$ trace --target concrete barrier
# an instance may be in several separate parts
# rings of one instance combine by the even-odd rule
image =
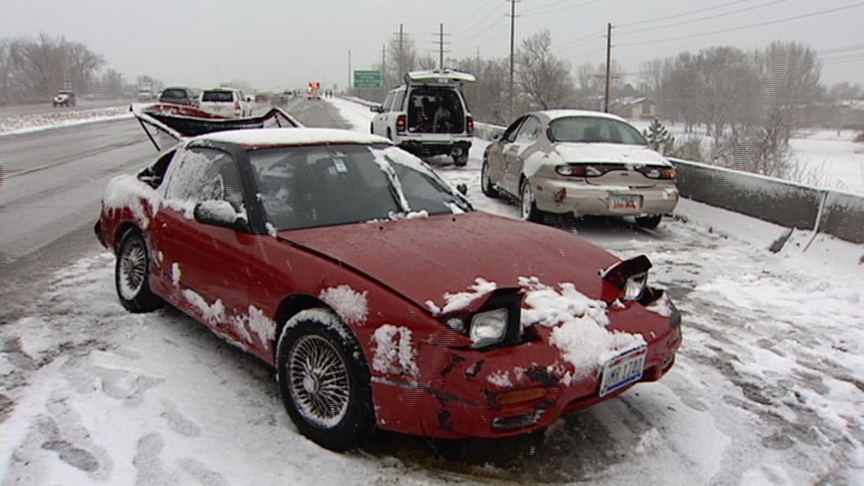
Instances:
[[[696,162],[674,159],[670,159],[679,172],[678,187],[682,196],[714,206],[737,212],[787,227],[823,232],[853,243],[864,243],[864,196],[852,193],[822,189],[750,173],[732,170]]]

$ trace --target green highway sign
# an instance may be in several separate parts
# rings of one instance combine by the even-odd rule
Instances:
[[[357,71],[354,71],[354,88],[379,88],[383,86],[383,76],[381,71],[369,70],[361,70]]]

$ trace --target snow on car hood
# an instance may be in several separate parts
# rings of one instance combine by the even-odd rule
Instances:
[[[428,311],[430,302],[444,308],[445,296],[478,286],[478,281],[494,282],[497,287],[520,287],[520,279],[535,277],[547,285],[571,283],[583,294],[592,299],[599,299],[605,282],[598,275],[599,270],[619,260],[615,256],[588,242],[558,229],[478,212],[456,215],[446,215],[414,219],[279,232],[280,237],[323,254],[376,280]],[[466,304],[464,309],[476,309],[486,299],[477,299]]]
[[[659,153],[645,146],[608,143],[566,143],[562,142],[555,145],[554,151],[566,162],[622,163],[627,164],[645,164],[671,166],[669,162]]]

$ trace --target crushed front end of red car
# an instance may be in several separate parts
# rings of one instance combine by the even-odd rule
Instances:
[[[377,421],[381,429],[442,438],[503,437],[527,433],[550,426],[561,416],[617,396],[637,383],[657,380],[670,370],[681,343],[680,315],[664,291],[647,286],[648,259],[642,256],[622,261],[598,247],[551,228],[476,213],[452,217],[428,218],[422,221],[363,225],[353,229],[348,239],[343,231],[324,229],[291,235],[294,243],[314,245],[344,266],[375,278],[382,287],[394,289],[414,306],[373,298],[380,293],[370,289],[367,320],[353,327],[363,345],[370,368]],[[505,247],[508,241],[521,241],[522,245],[508,247],[507,253],[466,252],[465,248]],[[484,268],[483,277],[476,277],[476,268]],[[553,247],[560,258],[548,258]],[[470,282],[458,288],[451,282]]]

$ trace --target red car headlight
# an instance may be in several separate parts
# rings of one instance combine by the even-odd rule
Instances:
[[[469,327],[469,336],[472,341],[472,348],[479,348],[488,346],[502,342],[508,331],[509,311],[505,308],[500,308],[474,314]]]

